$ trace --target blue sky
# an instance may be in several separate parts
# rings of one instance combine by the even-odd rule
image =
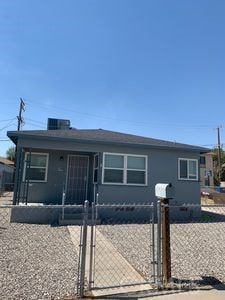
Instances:
[[[48,117],[71,119],[72,127],[81,128],[101,128],[186,143],[211,147],[216,144],[216,127],[222,124],[221,139],[225,144],[224,126],[225,121],[225,0],[219,0],[102,0],[90,1],[84,0],[49,1],[0,0],[0,99],[1,103],[0,118],[0,155],[4,155],[11,143],[7,141],[6,130],[16,130],[19,101],[19,97],[23,98],[26,104],[26,110],[23,115],[25,123],[22,129],[45,129]]]

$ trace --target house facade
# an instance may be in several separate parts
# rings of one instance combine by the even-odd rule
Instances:
[[[0,196],[6,191],[12,191],[13,187],[14,173],[14,162],[5,158],[6,157],[0,157]]]
[[[108,204],[119,204],[150,203],[156,201],[155,192],[155,184],[160,183],[171,183],[175,188],[174,204],[189,203],[200,203],[200,153],[208,152],[206,148],[154,139],[99,129],[91,130],[67,129],[57,130],[25,131],[8,131],[8,136],[17,146],[17,160],[16,181],[14,193],[14,205],[21,202],[28,203],[62,204],[62,196],[64,190],[66,204],[83,204],[86,199],[93,202]]]
[[[207,153],[201,154],[200,159],[200,178],[201,186],[204,187],[214,187],[214,174],[213,155],[215,155],[211,152]]]

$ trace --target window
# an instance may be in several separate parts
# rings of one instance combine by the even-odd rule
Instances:
[[[104,153],[103,168],[103,183],[113,184],[142,185],[147,185],[147,156],[140,156],[124,154],[118,154]]]
[[[47,181],[47,177],[48,159],[48,154],[44,153],[26,153],[25,155],[24,174],[23,181],[28,180],[32,181],[43,182]]]
[[[206,160],[205,156],[200,156],[200,165],[205,165],[206,164]]]
[[[98,169],[99,161],[99,157],[96,153],[94,156],[94,163],[93,178],[93,182],[96,183],[98,182]]]
[[[198,180],[198,160],[194,159],[179,158],[179,179],[184,180]]]

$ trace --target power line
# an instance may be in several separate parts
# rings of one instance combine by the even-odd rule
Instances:
[[[144,126],[149,125],[159,127],[166,127],[170,126],[171,127],[175,127],[180,126],[178,127],[195,128],[199,128],[206,129],[214,127],[214,125],[199,124],[199,125],[184,124],[170,123],[153,123],[146,121],[136,121],[123,119],[110,117],[108,116],[98,115],[90,113],[74,110],[70,108],[68,109],[64,107],[60,107],[55,105],[51,105],[51,110],[54,109],[62,111],[74,112],[74,113],[88,116],[89,117],[106,120],[114,120],[114,121],[130,123],[136,125],[142,125]],[[40,102],[36,101],[32,103],[34,103],[45,108],[45,109],[48,108],[47,106]]]
[[[4,120],[0,120],[0,122],[6,122],[11,121],[17,119],[15,117],[13,118]]]
[[[46,129],[46,126],[42,126],[31,122],[26,122],[26,124],[36,127],[43,129]]]
[[[0,129],[0,131],[1,131],[11,126],[12,124],[13,126],[14,121],[16,118],[13,119],[13,120],[6,125]]]
[[[33,119],[27,118],[25,119],[28,120],[34,123],[37,123],[45,126],[47,125],[43,122],[38,121]]]

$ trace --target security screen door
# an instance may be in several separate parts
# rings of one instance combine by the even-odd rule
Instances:
[[[89,158],[88,156],[80,155],[70,155],[68,159],[67,179],[66,196],[66,202],[70,204],[83,204],[86,199],[87,199],[88,177]]]

